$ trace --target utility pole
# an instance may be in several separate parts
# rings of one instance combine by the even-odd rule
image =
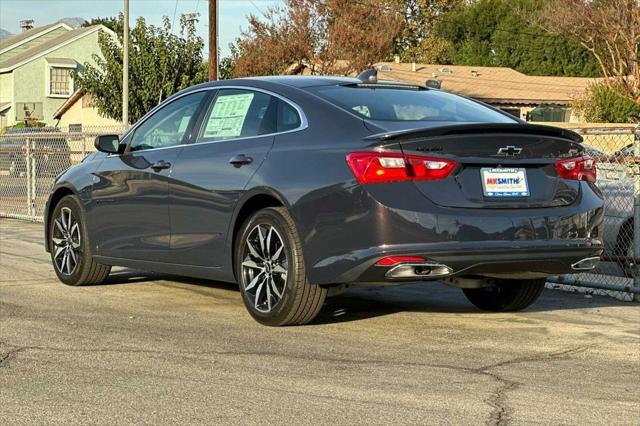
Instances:
[[[128,128],[129,122],[129,0],[124,0],[124,9],[123,13],[124,17],[123,52],[123,77],[122,110],[122,118],[124,126]]]
[[[219,10],[218,0],[209,0],[209,60],[208,58],[209,66],[209,80],[212,81],[218,80],[218,8]]]

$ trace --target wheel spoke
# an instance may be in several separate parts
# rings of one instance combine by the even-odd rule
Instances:
[[[258,265],[255,261],[248,259],[249,260],[245,260],[242,264],[242,266],[254,269],[257,269],[263,272],[264,268]]]
[[[64,250],[64,255],[63,255],[61,264],[60,269],[61,272],[65,273],[65,267],[66,269],[68,255],[68,251]]]
[[[251,290],[257,284],[260,279],[263,274],[264,276],[264,272],[261,272],[257,274],[249,284],[245,287],[245,291]]]
[[[64,241],[63,239],[55,237],[52,237],[52,241],[56,247],[63,245]]]
[[[286,275],[288,271],[281,265],[275,265],[273,268],[273,272],[276,273],[280,274],[284,274]]]
[[[265,241],[264,237],[262,233],[262,228],[259,224],[258,228],[259,244],[260,242],[261,251],[262,255],[261,258],[265,259],[269,258],[266,256],[265,249]]]
[[[271,258],[272,261],[275,261],[279,258],[281,253],[282,253],[284,246],[281,241],[281,243],[280,247],[279,247]]]
[[[74,269],[76,264],[77,266],[77,256],[74,250],[72,249],[70,249],[69,252],[73,261],[74,265]]]
[[[252,257],[259,259],[262,259],[262,256],[261,256],[253,245],[249,238],[247,238],[247,246]]]
[[[265,258],[267,259],[271,258],[270,253],[270,249],[272,234],[273,236],[274,227],[270,227],[267,236],[266,245]]]
[[[70,274],[71,274],[72,270],[71,265],[71,257],[70,253],[71,251],[69,250],[66,256],[66,261],[67,273]]]
[[[68,209],[63,208],[61,211],[61,220],[64,230],[67,231],[69,230],[69,226],[70,212]]]
[[[61,254],[65,252],[65,247],[63,246],[57,246],[54,255],[54,259],[57,259],[60,255]]]
[[[65,231],[62,224],[61,223],[58,219],[55,219],[54,222],[59,231],[64,235]]]
[[[257,310],[258,308],[260,294],[264,285],[266,278],[261,281],[261,282],[258,286],[255,297],[254,306]]]
[[[271,282],[273,281],[271,277],[267,277],[266,280],[266,289],[267,307],[268,311],[271,311],[272,304],[271,303]]]
[[[282,294],[277,288],[277,284],[276,286],[275,280],[271,279],[270,282],[271,283],[273,292],[275,293],[278,298],[278,301],[281,297],[282,299]],[[285,281],[285,286],[286,284],[286,279]]]

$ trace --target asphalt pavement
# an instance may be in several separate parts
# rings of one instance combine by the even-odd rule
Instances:
[[[236,285],[186,279],[123,269],[115,271],[106,285],[75,288],[62,285],[56,279],[42,244],[42,224],[0,219],[0,424],[232,424],[640,424],[640,304],[601,296],[588,297],[546,289],[538,303],[522,313],[484,314],[467,302],[460,290],[437,284],[419,284],[393,288],[355,289],[329,300],[316,322],[304,327],[268,328],[255,323],[245,311]]]

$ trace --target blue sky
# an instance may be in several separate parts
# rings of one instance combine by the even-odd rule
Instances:
[[[122,8],[123,0],[0,0],[0,27],[15,34],[20,31],[19,21],[23,19],[34,19],[37,25],[44,25],[65,17],[80,17],[88,19],[95,17],[115,16]],[[149,23],[159,24],[165,15],[172,19],[177,9],[176,17],[184,13],[199,12],[202,16],[197,28],[199,34],[207,41],[208,25],[207,18],[208,0],[130,0],[130,12],[132,21],[139,16],[144,16]],[[261,11],[265,11],[271,6],[283,4],[283,0],[219,0],[220,10],[220,46],[223,56],[228,53],[228,44],[234,40],[240,33],[241,28],[245,28],[247,24],[246,16],[251,13],[259,15]]]

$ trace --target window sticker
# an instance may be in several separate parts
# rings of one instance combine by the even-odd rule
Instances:
[[[190,121],[191,121],[191,111],[188,111],[189,115],[183,116],[179,124],[178,133],[183,135],[186,131]]]
[[[358,106],[354,106],[352,109],[357,112],[364,116],[369,117],[371,117],[371,114],[369,108],[365,105],[362,105]]]
[[[204,134],[204,138],[231,138],[241,136],[242,130],[247,113],[254,97],[254,93],[241,93],[243,94],[223,95],[217,98],[214,106],[207,123]]]

